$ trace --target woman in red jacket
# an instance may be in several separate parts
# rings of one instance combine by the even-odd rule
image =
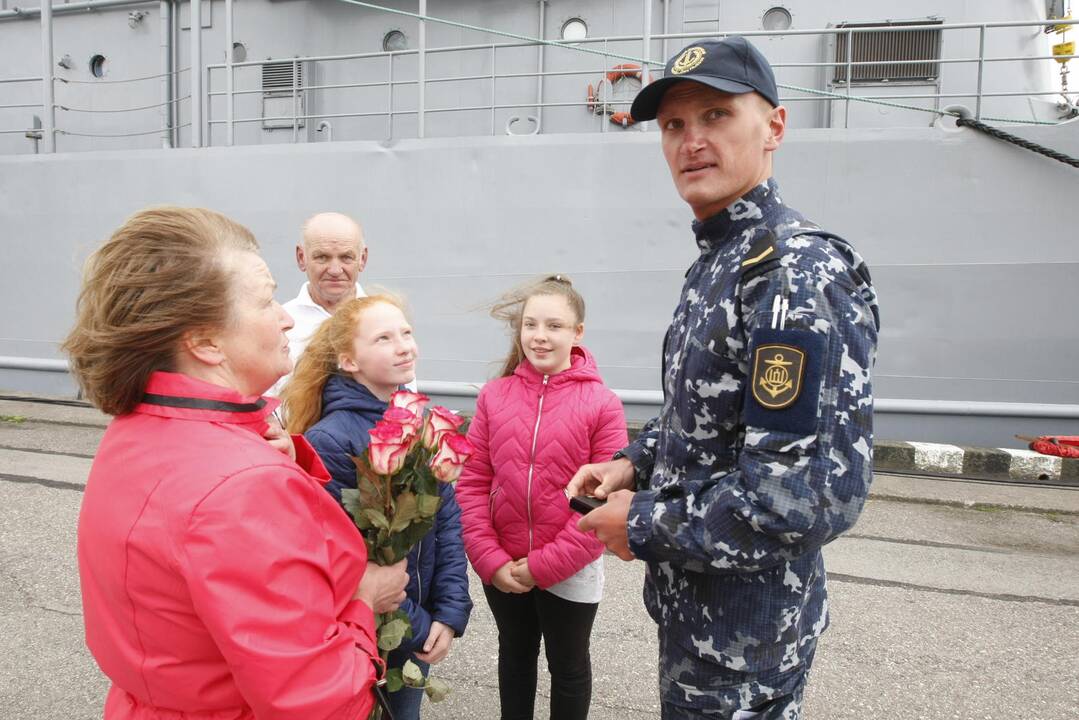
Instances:
[[[475,448],[457,485],[466,552],[481,581],[499,631],[499,685],[502,720],[533,719],[539,645],[542,636],[552,681],[550,717],[559,720],[583,720],[588,714],[591,695],[590,633],[603,589],[602,543],[577,529],[577,517],[569,508],[564,489],[580,465],[609,459],[628,442],[621,401],[604,385],[591,355],[579,344],[584,332],[584,301],[565,276],[552,276],[508,297],[493,314],[508,321],[513,333],[512,348],[500,378],[482,388],[468,436]]]
[[[343,512],[321,486],[329,478],[317,456],[301,436],[291,438],[267,421],[277,402],[260,396],[291,368],[285,332],[293,322],[273,298],[275,285],[250,231],[219,214],[201,209],[162,208],[143,211],[130,218],[88,261],[74,328],[64,344],[84,394],[113,418],[92,465],[79,518],[78,555],[87,643],[102,670],[112,681],[103,712],[107,720],[174,718],[216,720],[365,718],[376,702],[373,689],[381,673],[372,612],[385,612],[401,601],[407,576],[403,568],[367,565],[365,547]]]

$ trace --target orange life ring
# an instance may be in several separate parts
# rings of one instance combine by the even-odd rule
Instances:
[[[594,114],[609,114],[611,123],[627,128],[636,122],[628,112],[614,112],[611,105],[602,101],[599,96],[599,91],[605,81],[610,87],[619,80],[625,78],[643,81],[643,71],[640,65],[632,63],[624,63],[615,66],[600,80],[598,87],[589,82],[587,88],[586,103],[588,110]]]
[[[613,83],[623,78],[642,80],[642,70],[640,65],[632,63],[616,64],[606,75],[607,82]]]

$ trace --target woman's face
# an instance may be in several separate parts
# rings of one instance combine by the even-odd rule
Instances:
[[[255,253],[244,252],[233,254],[230,258],[232,280],[229,298],[231,304],[230,321],[219,334],[218,343],[224,358],[220,368],[226,372],[229,386],[245,395],[261,395],[292,369],[285,332],[293,326],[293,320],[273,296],[276,285],[265,262]]]
[[[534,295],[527,300],[524,306],[521,324],[520,342],[524,355],[537,371],[547,375],[555,374],[569,368],[571,364],[571,351],[573,346],[579,343],[583,335],[584,327],[578,320],[568,300],[563,295]]]
[[[415,380],[415,361],[418,356],[418,349],[409,323],[400,309],[388,303],[379,302],[364,310],[356,327],[350,354],[341,354],[339,365],[358,382],[368,388],[376,397],[386,401],[399,386]]]

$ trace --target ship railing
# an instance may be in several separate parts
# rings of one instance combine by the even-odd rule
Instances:
[[[750,37],[832,36],[834,41],[847,43],[843,61],[773,62],[779,77],[787,69],[843,70],[842,78],[852,78],[856,69],[876,66],[977,65],[972,89],[944,91],[939,82],[935,92],[853,92],[859,83],[825,77],[822,87],[790,87],[779,96],[782,103],[815,102],[841,102],[843,109],[842,127],[849,127],[852,103],[867,102],[904,107],[895,101],[911,100],[926,101],[931,107],[908,106],[912,110],[928,111],[938,115],[962,99],[974,104],[968,113],[982,120],[984,99],[1015,97],[1061,97],[1061,89],[986,90],[987,67],[997,63],[1050,63],[1073,59],[1076,55],[986,55],[986,36],[991,30],[1005,28],[1038,28],[1073,25],[1077,20],[1049,20],[982,23],[933,23],[728,32],[691,32],[594,37],[554,44],[535,41],[498,42],[378,52],[303,56],[207,66],[207,109],[214,98],[227,98],[226,117],[204,118],[207,138],[212,143],[212,128],[223,125],[231,138],[233,126],[251,123],[292,123],[293,141],[300,141],[300,127],[306,121],[380,117],[385,118],[385,138],[399,137],[395,117],[486,111],[489,115],[487,130],[490,134],[509,133],[512,122],[526,118],[511,117],[504,127],[497,122],[498,110],[535,110],[531,119],[540,130],[543,109],[598,106],[607,109],[628,110],[632,99],[602,96],[591,102],[586,99],[566,102],[542,100],[519,102],[499,102],[497,85],[500,80],[563,78],[604,76],[614,63],[626,60],[641,62],[641,58],[625,53],[624,48],[635,43],[661,44],[734,34]],[[278,63],[309,64],[384,59],[386,76],[380,81],[321,83],[294,82],[290,89],[294,101],[292,113],[238,117],[231,111],[237,96],[265,94],[265,88],[213,90],[214,75]],[[854,60],[852,51],[856,34],[910,32],[920,30],[941,31],[941,56],[902,59]],[[571,69],[497,72],[499,52],[543,46],[570,51],[582,46],[600,48],[598,64]],[[419,55],[426,66],[430,55],[470,53],[488,53],[490,72],[430,77],[426,70],[415,77],[400,77],[399,58]],[[301,98],[310,94],[362,88],[385,88],[385,105],[382,109],[335,112],[300,112]],[[490,88],[489,102],[430,108],[424,101],[428,93],[419,91],[443,83],[487,82]],[[979,54],[956,57],[943,56],[943,32],[977,31]],[[414,108],[395,108],[395,89],[413,87]],[[646,60],[654,76],[662,71],[662,62]],[[601,116],[596,128],[606,133],[612,126]],[[889,88],[924,84],[899,82],[884,84]],[[829,91],[827,85],[844,88],[842,92]],[[420,137],[425,123],[417,122]]]
[[[703,38],[737,34],[756,39],[815,36],[846,45],[846,51],[832,60],[774,62],[783,103],[824,103],[831,114],[830,126],[851,127],[851,107],[861,102],[935,114],[956,113],[960,100],[974,105],[960,108],[977,119],[1002,120],[983,113],[986,99],[1016,97],[1061,98],[1061,89],[987,89],[992,66],[1010,63],[1058,63],[1076,58],[1075,54],[988,55],[987,36],[1004,29],[1069,27],[1079,20],[1052,20],[969,23],[927,23],[863,25],[805,29],[651,33],[585,38],[568,42],[538,40],[482,43],[428,48],[422,31],[419,48],[390,51],[290,57],[253,61],[204,64],[189,76],[190,96],[179,97],[177,76],[183,69],[146,77],[172,77],[173,92],[160,102],[119,108],[78,108],[51,101],[56,82],[72,82],[53,77],[51,66],[44,77],[0,79],[0,92],[13,83],[36,82],[43,84],[42,101],[0,104],[0,111],[40,107],[45,128],[5,129],[0,119],[0,135],[22,133],[33,139],[47,136],[46,152],[52,151],[56,135],[121,138],[162,133],[168,146],[180,146],[180,128],[189,127],[191,146],[221,144],[212,131],[224,127],[226,145],[234,144],[236,127],[257,123],[291,130],[292,142],[301,142],[300,129],[309,122],[349,118],[385,118],[384,129],[351,139],[391,139],[410,136],[425,137],[426,117],[445,114],[486,112],[489,118],[482,129],[473,122],[462,135],[511,133],[515,121],[531,120],[533,133],[544,131],[543,111],[572,107],[592,110],[598,117],[593,130],[607,132],[615,128],[606,117],[618,110],[629,110],[631,98],[610,93],[609,83],[602,83],[596,100],[551,100],[544,96],[545,79],[604,76],[615,64],[632,61],[650,68],[652,77],[659,77],[664,63],[648,57],[659,44],[665,56],[672,45]],[[857,34],[927,31],[940,32],[939,56],[865,60],[852,57]],[[272,64],[292,64],[291,84],[276,91],[292,100],[282,112],[239,115],[234,107],[239,98],[268,94],[264,86],[236,88],[237,75]],[[854,74],[860,67],[930,65],[939,67],[974,65],[970,87],[945,87],[939,75],[930,82],[858,83]],[[166,127],[117,133],[82,132],[69,118],[88,112],[130,113],[159,108]],[[384,68],[368,74],[364,82],[314,82],[298,68],[360,61],[384,63]],[[312,110],[308,98],[328,98],[330,93],[366,88],[386,91],[382,107],[333,108],[333,112]],[[529,48],[579,54],[589,61],[566,69],[549,70],[540,51],[532,67],[507,69],[504,55]],[[444,83],[486,83],[476,94],[486,95],[485,100],[434,108],[427,103],[429,91]],[[482,54],[488,56],[486,72],[431,77],[428,72],[441,54]],[[978,53],[947,58],[945,37],[976,31]],[[498,83],[535,79],[534,98],[507,100]],[[790,71],[817,69],[815,81],[802,86],[782,82]],[[226,17],[226,57],[232,58],[231,6]],[[415,132],[401,130],[401,117],[414,117]],[[417,58],[410,73],[399,67],[405,57]],[[224,99],[224,113],[212,114],[214,99]],[[53,117],[56,110],[66,111],[58,124]],[[519,109],[501,125],[498,117]],[[639,123],[631,129],[648,130],[650,123]],[[933,92],[925,92],[914,86],[933,85]],[[179,104],[189,99],[185,118]],[[842,107],[842,121],[837,120],[836,108]],[[433,17],[419,22],[437,22]],[[1015,118],[1017,122],[1038,120]]]
[[[42,139],[42,133],[40,117],[33,123],[37,127],[21,128],[8,128],[0,127],[0,135],[22,134],[36,143]],[[0,103],[0,110],[41,109],[44,105],[40,99],[35,102],[7,103]],[[12,78],[0,78],[0,86],[15,84],[42,84],[43,77],[14,77]]]

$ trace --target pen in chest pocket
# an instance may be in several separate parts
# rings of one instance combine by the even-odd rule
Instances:
[[[789,300],[780,293],[777,293],[773,300],[772,309],[772,318],[771,329],[775,329],[784,330],[788,313],[789,305]]]

